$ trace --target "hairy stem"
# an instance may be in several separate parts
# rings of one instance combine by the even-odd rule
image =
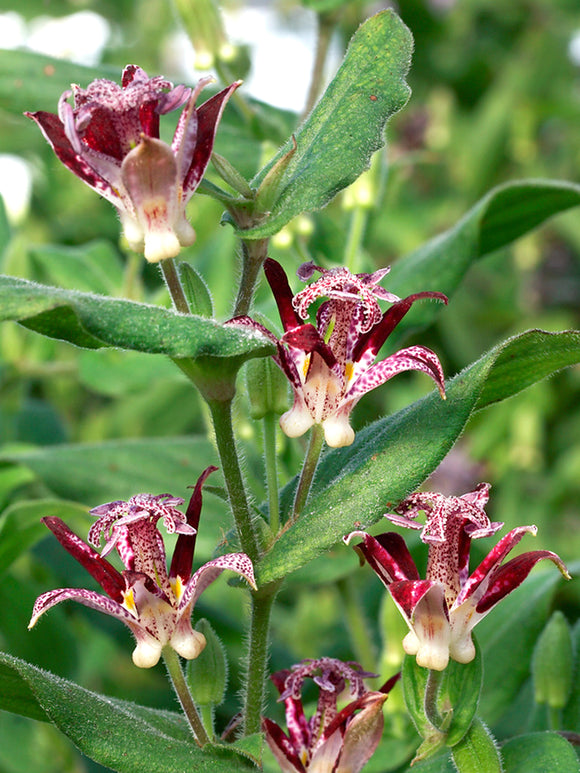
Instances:
[[[252,522],[251,514],[238,456],[232,423],[231,400],[220,401],[216,400],[208,400],[213,422],[219,456],[228,494],[230,505],[236,525],[242,549],[254,563],[257,560],[260,552],[257,537]]]
[[[247,315],[250,309],[259,272],[267,255],[268,245],[268,239],[258,239],[256,240],[242,240],[242,273],[239,290],[234,308],[233,316]]]
[[[270,617],[273,604],[279,585],[275,583],[264,587],[252,594],[252,613],[248,649],[245,699],[244,712],[244,735],[260,732],[261,726],[261,716],[263,709],[265,681],[268,663],[268,650]]]
[[[165,282],[170,294],[176,311],[185,314],[191,314],[190,309],[180,280],[177,271],[175,262],[171,257],[160,262],[161,269]]]
[[[201,748],[210,742],[209,738],[200,717],[191,694],[188,687],[178,655],[170,646],[163,648],[163,658],[170,680],[193,733],[196,741]]]
[[[292,516],[292,523],[296,520],[302,511],[306,503],[310,490],[324,441],[324,436],[322,426],[318,424],[314,424],[311,430],[309,446],[304,461],[295,497]]]
[[[263,419],[264,450],[267,490],[268,490],[269,512],[269,524],[274,536],[279,530],[280,525],[278,479],[277,470],[276,439],[277,419],[275,414],[270,412],[265,415]]]
[[[430,668],[425,689],[424,700],[424,707],[425,715],[428,720],[435,729],[440,730],[443,721],[438,709],[437,704],[438,694],[441,683],[443,672],[431,669]]]

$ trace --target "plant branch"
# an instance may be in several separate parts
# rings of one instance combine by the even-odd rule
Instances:
[[[261,728],[261,717],[263,709],[265,681],[268,663],[268,652],[270,617],[273,604],[279,585],[275,583],[259,589],[259,591],[252,593],[252,613],[248,647],[247,667],[244,714],[244,733],[248,735],[259,732]]]
[[[250,309],[259,272],[267,255],[268,245],[268,239],[259,239],[257,240],[242,240],[242,274],[238,293],[234,308],[233,316],[247,315]]]
[[[252,521],[251,514],[238,456],[232,423],[231,406],[231,400],[208,400],[213,422],[219,456],[230,504],[236,525],[242,549],[254,563],[258,560],[260,552],[259,545]]]

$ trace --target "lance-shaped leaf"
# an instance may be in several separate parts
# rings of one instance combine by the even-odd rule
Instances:
[[[320,101],[295,135],[296,148],[288,164],[283,169],[276,199],[267,218],[258,226],[241,232],[244,238],[264,238],[277,232],[294,217],[302,212],[320,209],[337,193],[352,183],[369,165],[372,154],[384,144],[384,127],[390,116],[402,108],[408,100],[410,91],[404,79],[409,68],[412,48],[412,38],[408,29],[390,9],[380,12],[365,22],[353,36],[342,65]],[[292,148],[294,139],[289,139],[279,152],[250,184],[258,188],[268,173]]]
[[[97,694],[8,655],[0,655],[0,708],[34,718],[53,722],[88,757],[120,773],[142,773],[145,764],[149,773],[182,773],[186,770],[194,770],[200,773],[228,773],[232,770],[256,770],[248,758],[222,746],[202,750],[197,747],[183,719],[177,714],[153,709]]]
[[[388,289],[403,297],[416,290],[418,285],[442,292],[451,297],[472,264],[479,259],[507,245],[540,225],[549,218],[580,204],[580,185],[563,181],[545,180],[523,180],[499,186],[491,190],[471,208],[457,224],[394,263],[389,276]],[[413,310],[412,326],[424,326],[441,310],[437,306],[423,305]],[[410,323],[404,320],[399,329],[398,336]]]
[[[447,384],[447,399],[444,403],[435,392],[391,416],[373,423],[358,433],[353,446],[327,452],[321,460],[307,506],[297,522],[283,533],[257,567],[258,585],[283,577],[335,545],[353,529],[365,528],[378,521],[387,510],[417,488],[437,466],[459,437],[473,411],[510,396],[564,367],[580,362],[580,333],[576,331],[555,334],[542,331],[528,331],[495,347]],[[292,498],[283,496],[284,503]]]
[[[0,321],[13,320],[48,337],[67,341],[77,346],[92,349],[111,347],[150,353],[164,354],[174,358],[190,358],[207,367],[218,367],[235,372],[246,359],[274,353],[274,347],[261,336],[222,325],[212,320],[192,315],[184,315],[156,306],[55,288],[8,276],[0,276]]]

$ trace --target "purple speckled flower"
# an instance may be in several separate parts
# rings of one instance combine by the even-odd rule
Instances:
[[[358,773],[374,753],[382,736],[383,724],[382,706],[399,675],[390,679],[380,691],[367,691],[362,678],[376,676],[365,671],[356,663],[346,663],[330,657],[323,657],[315,660],[305,660],[291,669],[277,672],[271,677],[285,705],[287,734],[272,720],[264,718],[262,724],[268,744],[284,773]],[[305,678],[311,678],[320,690],[316,711],[310,718],[306,717],[300,696]],[[348,683],[349,703],[339,711],[337,703]]]
[[[185,514],[176,508],[184,500],[167,495],[138,494],[126,502],[118,501],[99,506],[91,511],[98,519],[89,531],[89,541],[97,548],[103,535],[106,543],[101,555],[71,531],[61,519],[52,516],[42,519],[63,546],[99,583],[107,596],[85,589],[58,589],[42,594],[35,602],[29,627],[33,627],[43,613],[61,601],[73,600],[119,619],[131,629],[138,643],[132,655],[135,665],[146,668],[154,666],[158,661],[164,646],[171,646],[182,658],[193,659],[199,655],[206,643],[202,634],[193,630],[190,621],[192,610],[200,594],[226,569],[236,572],[256,588],[251,560],[243,553],[224,555],[208,562],[192,574],[192,567],[196,537],[201,511],[203,482],[216,467],[208,467],[199,478]],[[158,520],[163,520],[167,532],[179,534],[168,573],[164,542],[158,527]],[[125,567],[121,573],[103,556],[113,550],[117,551]]]
[[[275,360],[290,381],[294,394],[294,406],[280,418],[280,426],[289,437],[299,437],[315,424],[322,425],[327,445],[335,447],[350,445],[355,437],[349,422],[350,413],[363,394],[379,386],[402,371],[415,370],[424,372],[433,379],[444,398],[444,377],[437,355],[426,347],[413,346],[400,350],[379,362],[374,361],[382,345],[416,300],[429,297],[447,303],[447,298],[439,292],[422,292],[400,299],[380,286],[379,282],[388,272],[388,268],[369,274],[352,274],[346,267],[326,270],[311,263],[302,264],[298,272],[298,277],[306,282],[317,270],[322,276],[297,294],[293,294],[283,268],[275,260],[267,259],[264,265],[266,276],[276,300],[284,331],[280,342],[268,330],[248,317],[236,317],[230,324],[245,325],[261,332],[276,343],[278,351]],[[304,323],[310,306],[321,297],[328,299],[317,308],[316,325]],[[388,301],[394,305],[382,313],[377,299]]]
[[[137,65],[128,65],[123,72],[121,85],[105,79],[94,80],[85,90],[75,84],[60,97],[58,115],[42,111],[25,113],[37,123],[59,159],[78,177],[118,209],[127,240],[133,249],[143,252],[148,261],[155,262],[178,255],[182,247],[193,243],[195,234],[185,215],[185,206],[198,186],[210,160],[216,132],[225,104],[240,82],[234,83],[196,109],[195,102],[202,89],[212,78],[202,79],[194,90],[181,85],[175,86],[161,76],[151,78]],[[160,116],[183,106],[171,146],[160,140]],[[74,106],[67,102],[72,95]]]
[[[418,665],[436,670],[445,670],[450,657],[461,663],[470,662],[476,656],[471,634],[475,625],[500,601],[524,581],[534,566],[542,559],[550,559],[569,580],[569,576],[563,561],[554,553],[543,549],[518,555],[505,564],[501,563],[526,533],[536,534],[536,526],[517,527],[503,537],[474,571],[469,574],[469,554],[472,539],[493,536],[504,524],[490,521],[484,509],[489,497],[489,484],[481,483],[475,490],[458,497],[447,497],[438,493],[415,493],[405,500],[387,518],[399,526],[421,530],[421,539],[429,546],[426,579],[422,580],[402,537],[391,531],[375,538],[357,530],[344,538],[348,544],[353,537],[361,537],[363,541],[354,547],[384,582],[410,629],[402,644],[408,655],[416,655]],[[421,512],[427,517],[424,525],[415,520]]]

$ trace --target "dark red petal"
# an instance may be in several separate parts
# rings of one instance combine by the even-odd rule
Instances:
[[[445,603],[443,592],[443,587],[440,583],[427,580],[417,580],[413,581],[402,581],[393,583],[388,587],[392,597],[409,621],[412,620],[416,609],[419,603],[432,591],[435,597],[435,601],[441,607],[440,612],[448,619],[449,617],[447,607]]]
[[[101,586],[106,593],[114,600],[121,604],[123,598],[123,592],[125,588],[125,582],[122,574],[104,558],[82,540],[58,517],[47,517],[40,519],[51,531],[65,550],[77,560]]]
[[[329,345],[325,343],[317,329],[312,324],[305,324],[295,328],[285,333],[281,340],[291,346],[307,353],[317,352],[328,366],[330,369],[336,364],[337,360]]]
[[[35,121],[52,147],[59,160],[78,177],[100,193],[111,189],[111,185],[100,175],[81,157],[76,154],[65,134],[63,125],[57,115],[43,111],[39,111],[32,113],[24,113]]]
[[[278,309],[284,330],[288,331],[303,324],[302,320],[298,315],[293,306],[292,301],[294,296],[291,289],[285,272],[281,265],[276,261],[270,258],[266,258],[264,265],[264,271],[268,282],[272,290]]]
[[[196,530],[196,534],[180,534],[177,540],[171,563],[169,574],[170,578],[180,577],[183,583],[190,579],[197,534],[202,506],[202,488],[205,481],[210,474],[219,468],[209,465],[202,473],[198,479],[186,511],[187,523]]]
[[[208,100],[196,110],[198,122],[196,144],[189,169],[186,173],[183,182],[183,189],[186,194],[196,189],[206,169],[211,157],[216,133],[223,109],[230,96],[241,83],[237,82],[229,86]]]
[[[353,353],[353,361],[357,362],[365,351],[369,351],[375,354],[378,352],[387,338],[407,313],[415,301],[425,298],[431,298],[440,300],[447,304],[449,300],[443,293],[426,291],[413,294],[392,305],[383,315],[381,321],[359,339]]]
[[[387,532],[375,538],[365,533],[363,542],[355,547],[364,557],[386,586],[395,581],[406,580],[419,580],[419,574],[416,566],[403,538],[399,534],[392,532]]]
[[[521,554],[500,567],[493,575],[493,579],[484,595],[475,608],[478,613],[486,612],[521,584],[527,577],[534,566],[542,559],[548,559],[555,563],[565,577],[569,577],[566,568],[557,554],[546,550],[540,550]]]
[[[302,763],[292,745],[290,740],[277,724],[268,718],[262,718],[262,728],[268,744],[272,752],[279,760],[281,766],[285,761],[295,767],[296,773],[306,773],[306,769]]]

